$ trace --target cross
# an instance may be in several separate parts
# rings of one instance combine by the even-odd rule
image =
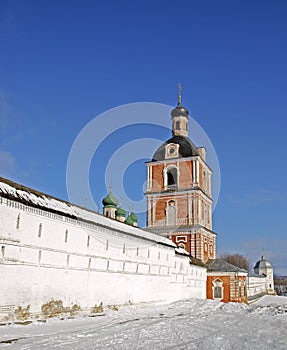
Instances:
[[[182,88],[181,83],[178,83],[178,106],[182,105],[181,104],[181,94]]]

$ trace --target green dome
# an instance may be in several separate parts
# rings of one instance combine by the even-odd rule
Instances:
[[[135,222],[138,222],[138,218],[134,212],[133,211],[130,215],[131,219]]]
[[[116,211],[116,216],[119,217],[125,217],[126,215],[126,211],[122,208],[121,204],[120,206]]]
[[[109,193],[102,201],[103,206],[107,208],[116,208],[118,204],[118,200],[116,199],[112,193],[112,192],[111,188]]]
[[[134,222],[130,214],[125,221],[126,224],[133,226]]]

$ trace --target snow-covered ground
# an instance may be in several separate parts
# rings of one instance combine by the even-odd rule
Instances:
[[[43,350],[59,348],[72,350],[85,349],[177,349],[261,349],[287,349],[287,297],[266,296],[256,303],[249,305],[231,303],[225,304],[210,300],[187,300],[175,302],[170,304],[134,305],[121,307],[118,311],[108,310],[105,315],[96,317],[80,316],[74,319],[50,319],[45,323],[35,322],[29,325],[12,325],[0,327],[0,348],[18,350],[39,349]]]

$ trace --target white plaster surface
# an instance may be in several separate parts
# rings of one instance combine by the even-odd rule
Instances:
[[[3,310],[30,305],[32,312],[39,312],[41,306],[52,299],[63,301],[64,306],[79,305],[83,308],[88,308],[100,303],[109,304],[121,304],[131,301],[135,303],[146,301],[175,300],[189,297],[206,298],[206,269],[189,263],[189,257],[177,253],[173,242],[167,239],[134,227],[106,218],[101,215],[49,198],[39,199],[34,195],[20,191],[15,192],[11,186],[1,183],[0,191],[7,191],[11,194],[29,200],[31,205],[26,205],[0,196],[0,272],[1,276],[0,293],[0,319],[8,315]],[[39,203],[46,207],[41,209],[31,206]],[[63,213],[52,213],[50,209],[63,211]],[[65,214],[76,215],[77,219],[70,218]],[[41,233],[39,238],[39,228],[41,224]]]

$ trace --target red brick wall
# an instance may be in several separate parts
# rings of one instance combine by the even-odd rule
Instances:
[[[203,172],[203,168],[202,164],[199,164],[199,186],[202,190],[203,188],[203,175],[202,177]]]
[[[164,189],[163,170],[163,164],[159,164],[152,166],[152,190],[155,191],[161,191]]]
[[[188,196],[180,197],[180,199],[173,195],[168,196],[167,193],[163,193],[163,198],[157,200],[156,205],[155,221],[156,220],[161,220],[166,218],[166,206],[168,201],[172,200],[176,201],[177,213],[177,218],[179,219],[183,218],[187,218],[189,210],[188,209]]]
[[[246,303],[248,302],[247,297],[247,283],[246,276],[235,276],[235,280],[232,272],[230,276],[221,276],[219,271],[219,276],[207,276],[207,299],[213,299],[213,284],[212,282],[217,279],[220,279],[223,283],[223,299],[220,301],[227,302],[237,302]],[[239,282],[238,281],[244,282],[245,283],[241,283],[240,292],[237,289],[238,284],[235,282]],[[232,297],[231,293],[231,289],[235,291],[235,293]],[[245,284],[246,288],[244,290],[244,286]]]
[[[160,220],[165,219],[166,215],[166,199],[161,199],[157,201],[156,205],[155,220]]]
[[[179,188],[191,188],[192,182],[192,162],[190,161],[182,161],[180,162],[179,163],[179,179],[178,177],[179,182],[178,184]],[[155,191],[164,190],[164,182],[163,173],[164,165],[162,164],[157,164],[152,166],[152,185],[153,183],[152,190]],[[167,165],[173,165],[177,168],[177,163],[172,161]]]
[[[223,276],[217,275],[219,276],[207,276],[207,299],[213,299],[213,286],[212,282],[217,279],[220,279],[223,283],[223,299],[220,301],[226,302],[230,302],[230,276]]]
[[[179,178],[180,182],[179,184],[179,188],[191,188],[192,180],[192,162],[190,161],[184,161],[179,163],[179,170],[180,174]]]
[[[188,252],[191,253],[191,249],[190,244],[191,235],[189,234],[179,233],[171,236],[171,240],[178,246],[181,243],[182,243],[186,246],[185,247],[184,249]],[[177,241],[176,237],[186,237],[186,242],[179,242]]]
[[[177,200],[177,218],[182,219],[187,218],[188,214],[188,200],[187,196],[179,200]]]

